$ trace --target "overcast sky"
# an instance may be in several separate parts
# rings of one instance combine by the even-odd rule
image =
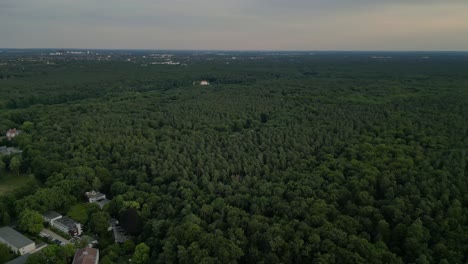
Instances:
[[[185,49],[282,50],[468,50],[468,0],[199,0],[0,0],[0,48],[50,48]]]

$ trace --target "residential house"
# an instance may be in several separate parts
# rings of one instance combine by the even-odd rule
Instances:
[[[54,222],[55,221],[63,217],[62,216],[62,215],[54,211],[49,211],[42,216],[45,222],[48,222],[50,226],[53,226]]]
[[[88,192],[85,193],[85,194],[88,199],[89,203],[91,203],[106,199],[106,195],[102,193],[98,192],[94,191]]]
[[[9,155],[16,154],[20,154],[23,152],[19,149],[14,147],[0,146],[0,155]]]
[[[209,81],[205,80],[201,80],[203,81],[200,81],[200,85],[202,86],[206,86],[210,85]]]
[[[52,226],[65,233],[69,234],[74,237],[76,236],[80,236],[82,233],[82,228],[81,224],[74,220],[68,217],[64,216],[54,221],[53,222]]]
[[[99,261],[99,250],[94,248],[85,248],[81,249],[78,249],[75,254],[72,264],[97,264]]]
[[[10,227],[4,227],[0,228],[0,243],[6,244],[11,250],[17,254],[22,255],[29,253],[37,248],[36,247],[35,242],[28,238],[23,235]]]
[[[98,192],[94,191],[88,192],[85,193],[85,194],[88,199],[89,203],[96,203],[102,209],[106,204],[110,202],[110,200],[106,199],[106,195],[102,193]]]
[[[11,129],[10,129],[6,132],[6,136],[8,140],[12,140],[15,137],[21,133],[21,130],[18,130],[15,128]]]

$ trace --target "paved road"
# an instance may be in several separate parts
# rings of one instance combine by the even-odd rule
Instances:
[[[70,244],[69,240],[68,240],[64,238],[52,231],[48,229],[43,229],[41,232],[50,236],[51,238],[56,239],[65,244]]]

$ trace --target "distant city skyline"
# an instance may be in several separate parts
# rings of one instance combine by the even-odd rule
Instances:
[[[291,1],[271,0],[238,0],[234,1],[216,0],[102,0],[98,1],[88,0],[75,1],[71,0],[0,0],[0,48],[132,49],[189,50],[311,50],[384,51],[468,51],[468,0],[426,0],[422,1],[412,0],[373,1],[369,0],[295,0]]]

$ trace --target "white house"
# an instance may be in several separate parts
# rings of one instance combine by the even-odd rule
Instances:
[[[35,242],[13,229],[9,227],[3,227],[1,228],[0,229],[0,243],[6,244],[11,250],[17,254],[22,255],[29,253],[37,248],[36,247]]]
[[[89,203],[93,203],[98,201],[106,199],[106,195],[102,193],[94,191],[88,192],[85,193],[85,194],[88,199]]]
[[[209,81],[205,80],[201,80],[203,81],[200,81],[200,85],[202,86],[206,86],[210,85]]]
[[[17,128],[12,128],[14,129],[10,129],[6,132],[6,136],[8,140],[12,140],[15,137],[21,133],[21,131],[16,129]]]

